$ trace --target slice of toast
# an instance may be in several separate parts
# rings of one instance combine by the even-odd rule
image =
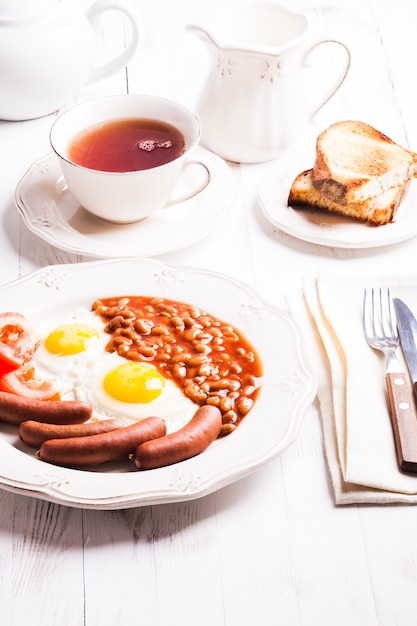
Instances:
[[[360,202],[351,202],[343,204],[334,201],[323,195],[319,189],[315,186],[313,178],[313,168],[302,172],[294,180],[290,190],[288,201],[288,206],[304,206],[317,208],[363,221],[376,226],[386,224],[392,221],[397,210],[406,193],[410,181],[390,188],[377,195]]]
[[[347,120],[334,123],[319,135],[316,142],[316,159],[312,173],[314,186],[331,202],[342,205],[349,205],[366,202],[375,197],[379,197],[378,202],[392,205],[392,201],[385,200],[380,196],[390,189],[398,189],[387,195],[392,198],[399,192],[398,188],[417,175],[417,154],[399,145],[385,135],[364,122]]]

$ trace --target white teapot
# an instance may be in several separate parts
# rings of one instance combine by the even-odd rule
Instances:
[[[72,0],[0,0],[0,120],[24,120],[40,117],[51,113],[66,105],[76,94],[83,85],[93,82],[113,73],[124,66],[132,56],[137,46],[138,32],[136,21],[131,11],[118,0],[97,0],[87,11],[80,8],[79,3]],[[124,51],[116,57],[100,67],[94,67],[98,42],[97,37],[101,16],[109,10],[122,12],[130,22],[130,39]]]
[[[333,96],[344,80],[350,67],[350,52],[342,41],[315,39],[310,22],[304,14],[293,12],[273,2],[259,1],[243,5],[227,7],[196,19],[187,25],[187,30],[197,35],[206,43],[211,54],[211,69],[197,109],[202,129],[202,144],[227,160],[246,163],[266,161],[277,157],[282,150],[292,145],[302,134],[320,108]],[[309,70],[310,53],[320,45],[341,45],[345,53],[345,61],[338,76],[325,77],[323,81],[328,88],[327,93],[316,94],[323,90],[318,82],[314,86],[315,103],[306,87],[305,72]],[[317,104],[317,97],[322,99]]]

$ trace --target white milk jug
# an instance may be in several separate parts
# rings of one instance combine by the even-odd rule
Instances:
[[[343,42],[332,40],[315,40],[307,16],[293,12],[273,2],[257,2],[235,7],[228,7],[194,20],[187,26],[187,30],[199,36],[208,46],[212,63],[211,69],[197,109],[202,128],[202,144],[227,160],[238,162],[261,162],[275,158],[285,148],[289,147],[302,133],[320,108],[333,96],[344,80],[350,67],[350,52]],[[304,85],[303,72],[308,72],[309,55],[317,46],[332,45],[343,46],[346,60],[337,77],[327,77],[327,92],[320,95],[321,101],[314,104]]]

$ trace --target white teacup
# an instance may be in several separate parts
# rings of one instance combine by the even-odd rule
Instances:
[[[154,212],[193,197],[208,185],[210,174],[204,164],[191,158],[193,151],[199,142],[201,133],[199,120],[190,110],[178,103],[160,97],[136,94],[102,97],[79,104],[62,113],[53,124],[50,133],[50,143],[59,160],[64,178],[68,188],[83,208],[101,219],[114,223],[131,223],[144,219]],[[146,169],[118,172],[93,169],[78,164],[69,158],[69,149],[76,136],[94,126],[105,123],[134,118],[160,121],[174,126],[184,137],[184,149],[182,154],[167,163]],[[187,191],[182,197],[175,197],[175,191],[185,168],[195,164],[204,169],[204,181],[195,188]]]

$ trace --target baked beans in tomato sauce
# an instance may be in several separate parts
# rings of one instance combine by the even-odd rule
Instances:
[[[94,302],[93,310],[101,318],[110,337],[106,349],[130,360],[152,362],[162,375],[173,380],[182,390],[185,395],[198,405],[211,404],[221,409],[223,424],[221,435],[231,433],[252,408],[261,384],[262,366],[253,348],[241,333],[232,326],[193,305],[165,298],[146,296],[123,296],[99,299]]]

